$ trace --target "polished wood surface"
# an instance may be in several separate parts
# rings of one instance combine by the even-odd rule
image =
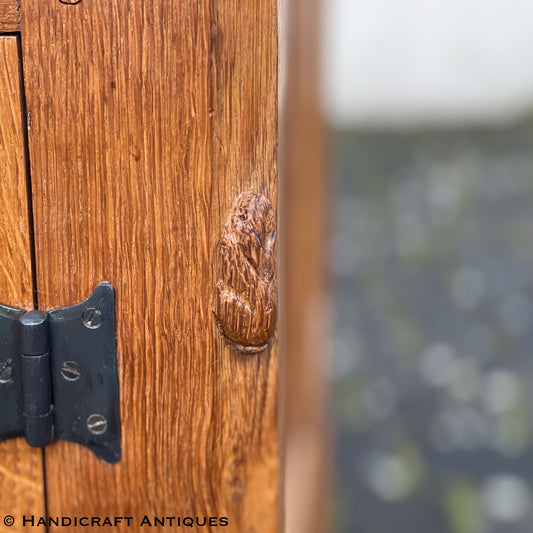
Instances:
[[[316,0],[288,0],[285,22],[286,34],[285,46],[286,90],[281,113],[283,122],[281,141],[282,153],[282,218],[285,237],[282,251],[284,283],[283,355],[284,379],[286,452],[285,457],[285,475],[286,533],[324,533],[331,531],[330,510],[330,473],[332,461],[332,427],[328,419],[327,362],[326,343],[332,318],[328,295],[326,263],[328,241],[327,226],[329,185],[326,176],[326,145],[325,126],[322,119],[319,88],[320,26],[320,3]]]
[[[0,0],[0,33],[20,32],[20,25],[19,0]]]
[[[0,36],[0,301],[6,305],[28,309],[33,308],[31,262],[23,129],[22,125],[21,92],[17,40],[16,36]],[[23,514],[34,514],[40,516],[44,515],[44,500],[42,458],[42,450],[29,447],[23,438],[0,442],[0,530],[4,530],[4,519],[6,515],[14,516],[15,522],[10,531],[23,531],[21,520]]]
[[[81,446],[60,442],[46,448],[48,510],[50,515],[131,516],[136,519],[174,516],[229,517],[228,531],[269,533],[279,530],[277,398],[278,351],[275,331],[262,352],[247,355],[228,342],[215,322],[214,301],[217,280],[214,257],[232,206],[241,193],[249,190],[268,199],[277,211],[277,0],[257,2],[167,1],[135,2],[93,0],[67,6],[55,0],[22,0],[21,10],[23,54],[29,118],[29,141],[32,175],[39,302],[42,309],[75,303],[89,294],[97,283],[106,279],[115,285],[121,405],[123,457],[117,465],[106,465]],[[115,530],[132,531],[122,523]],[[152,531],[168,529],[157,525]]]

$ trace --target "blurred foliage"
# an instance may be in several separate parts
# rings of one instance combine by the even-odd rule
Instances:
[[[450,522],[452,526],[452,530],[458,533],[479,533],[480,529],[480,509],[479,496],[475,486],[468,482],[462,481],[451,481],[446,494],[446,502],[448,510]]]
[[[531,486],[533,479],[532,413],[533,341],[533,121],[492,130],[431,132],[404,134],[336,132],[333,142],[336,179],[336,191],[331,248],[328,255],[336,292],[337,312],[336,332],[332,341],[334,394],[338,429],[337,450],[336,531],[344,533],[482,533],[530,533],[533,529]]]

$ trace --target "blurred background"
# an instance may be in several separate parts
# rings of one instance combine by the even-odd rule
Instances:
[[[293,252],[325,257],[318,280],[303,279],[298,290],[288,276],[289,294],[296,291],[303,310],[303,338],[308,340],[316,326],[316,305],[301,302],[316,284],[327,342],[305,348],[299,368],[309,368],[312,392],[301,385],[298,393],[308,401],[318,395],[315,418],[308,414],[307,430],[288,432],[287,465],[288,531],[334,531],[340,533],[531,533],[533,527],[533,325],[533,0],[503,2],[496,0],[329,0],[316,8],[314,20],[304,7],[293,7],[299,39],[288,62],[289,96],[285,105],[300,106],[300,131],[315,127],[315,143],[290,141],[302,153],[299,164],[321,169],[324,187],[303,202],[304,224],[294,230],[300,239],[308,231],[325,244],[317,252],[309,243]],[[315,503],[321,510],[306,527],[296,513],[299,498],[312,484],[310,472],[315,472]],[[307,112],[318,102],[318,113],[311,125],[301,125]],[[297,472],[293,465],[307,454],[315,457]],[[288,424],[306,417],[300,412],[289,409]],[[302,193],[303,177],[290,198]],[[312,211],[323,224],[312,227]],[[311,79],[295,83],[305,70]],[[308,519],[313,514],[307,498]],[[313,90],[314,74],[320,81]]]

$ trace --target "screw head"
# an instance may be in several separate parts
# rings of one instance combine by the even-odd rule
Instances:
[[[97,414],[91,414],[87,420],[87,427],[90,433],[94,435],[101,435],[105,433],[107,429],[108,424],[106,419],[103,415]]]
[[[4,361],[0,362],[0,383],[7,383],[11,381],[13,373],[13,368],[9,361]]]
[[[103,317],[101,312],[95,308],[87,308],[83,311],[82,316],[83,324],[90,329],[96,329],[100,327],[103,321]]]
[[[68,381],[76,381],[80,378],[81,374],[81,369],[78,363],[74,361],[67,361],[62,364],[61,369],[61,374],[64,379]]]

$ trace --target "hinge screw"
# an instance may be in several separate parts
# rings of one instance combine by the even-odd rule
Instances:
[[[101,435],[106,432],[108,423],[106,419],[103,415],[97,414],[91,414],[87,420],[87,427],[90,432],[94,435]]]
[[[83,311],[82,316],[83,324],[90,329],[96,329],[100,327],[103,321],[103,317],[101,312],[95,308],[87,308]]]
[[[0,383],[7,383],[11,380],[13,373],[13,369],[10,363],[8,362],[3,361],[1,362],[0,363]]]
[[[75,381],[79,379],[81,375],[81,369],[77,362],[71,361],[67,361],[62,364],[61,370],[61,374],[64,379],[68,381]]]

